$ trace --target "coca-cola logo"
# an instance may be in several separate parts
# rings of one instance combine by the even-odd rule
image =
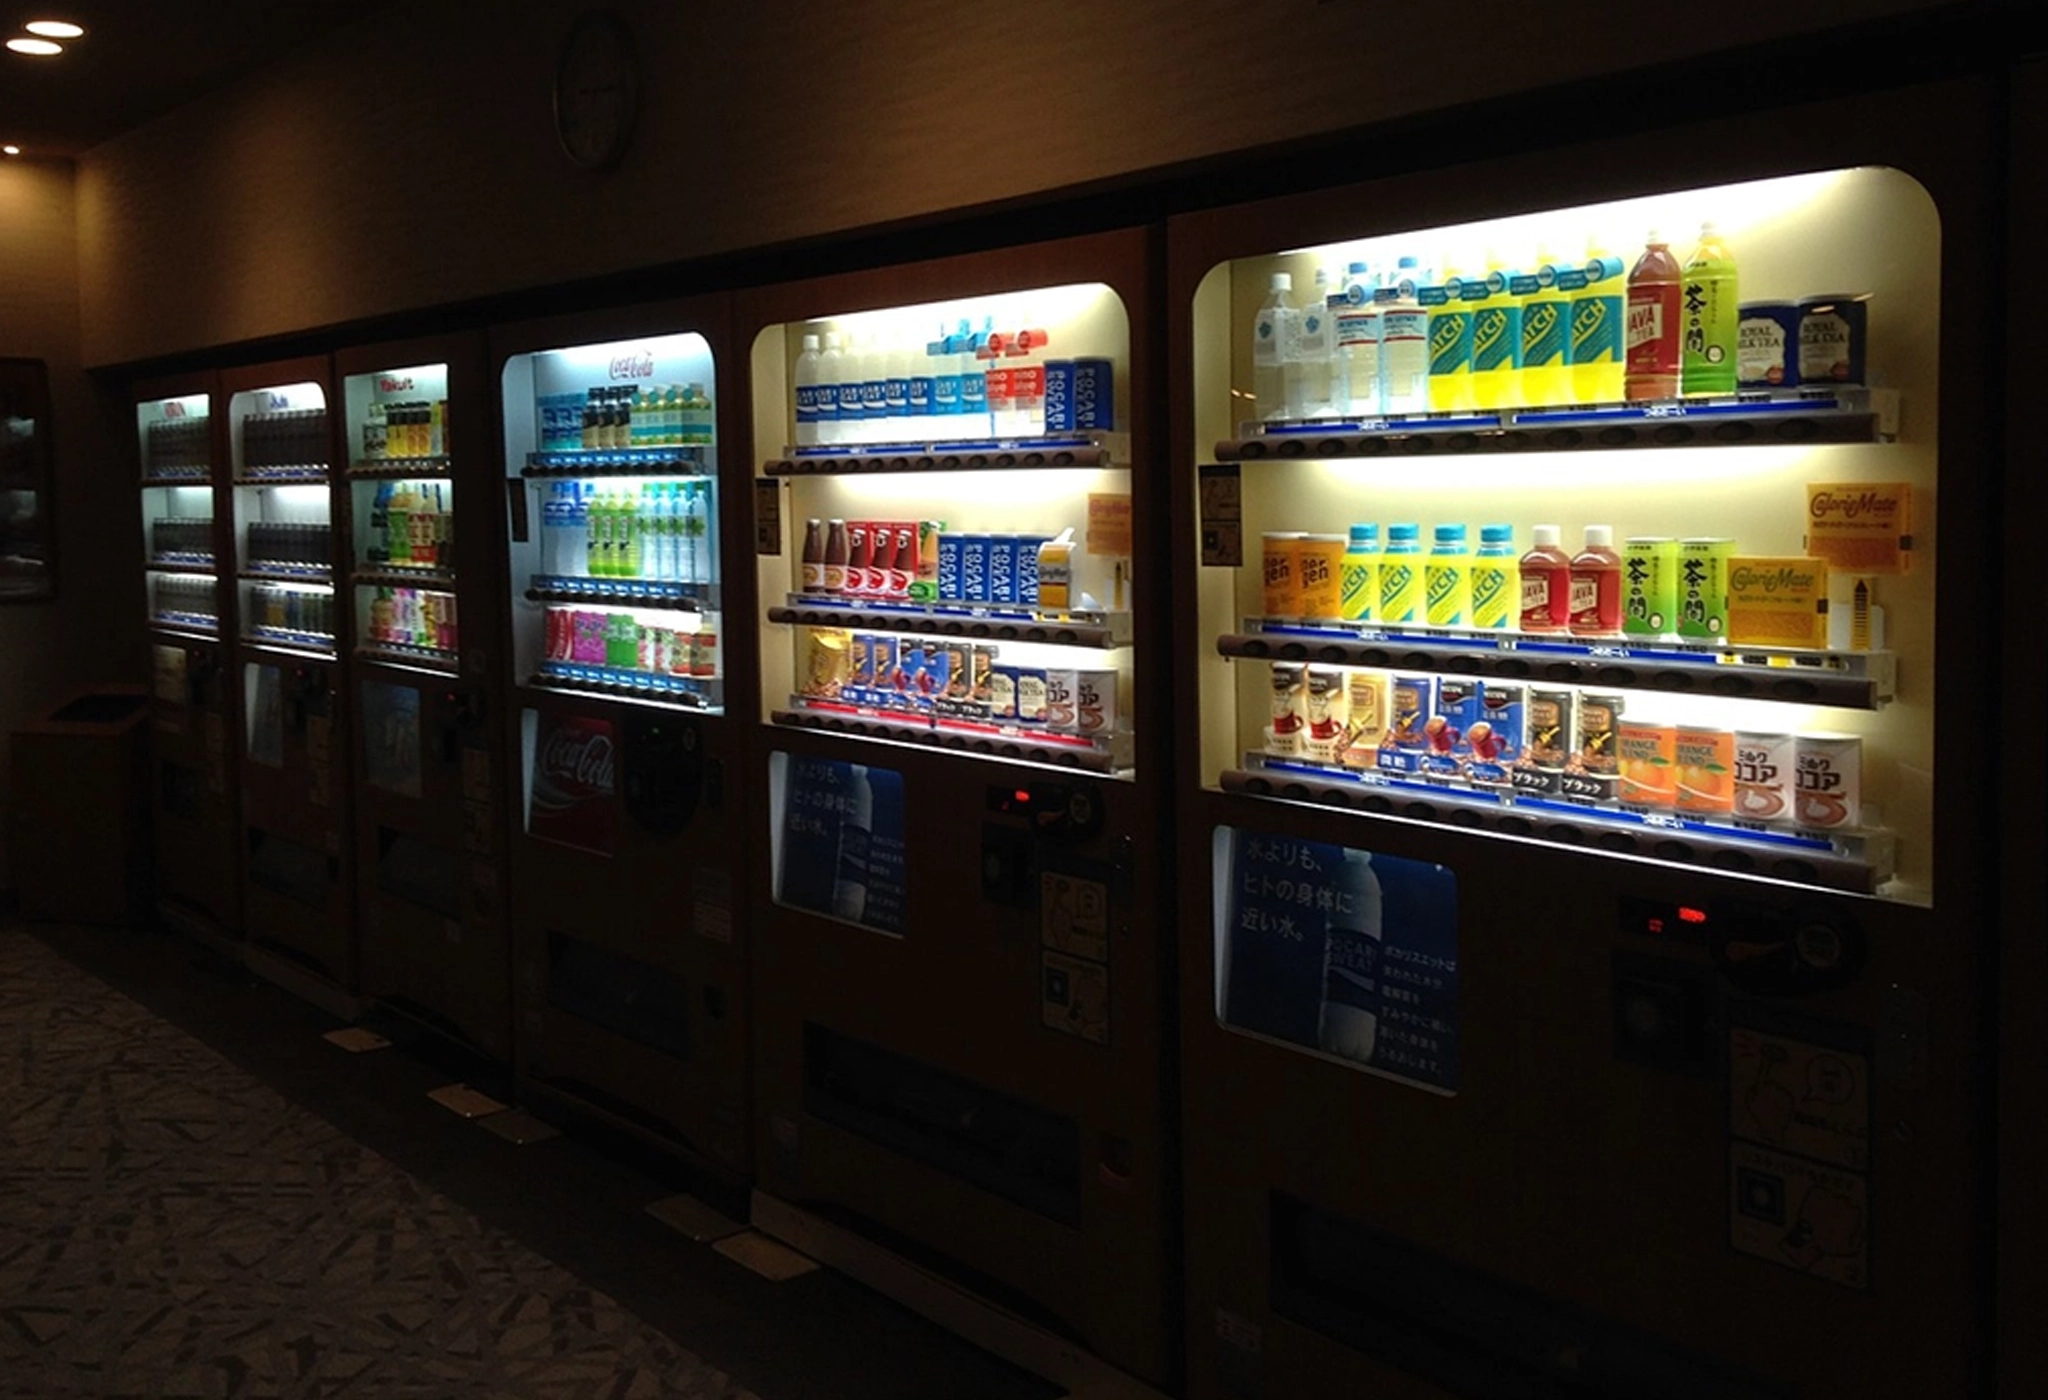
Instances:
[[[652,378],[655,372],[653,355],[648,349],[615,357],[609,365],[609,378],[614,381]]]
[[[409,376],[404,377],[385,375],[379,377],[377,385],[379,392],[388,393],[412,392],[415,388],[414,380]]]
[[[614,793],[614,742],[608,733],[565,725],[552,731],[545,740],[540,753],[537,777],[546,782],[573,801],[595,796],[611,797]]]

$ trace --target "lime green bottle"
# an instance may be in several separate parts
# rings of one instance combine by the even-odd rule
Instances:
[[[1423,563],[1418,523],[1398,523],[1388,525],[1386,547],[1381,557],[1379,572],[1380,600],[1379,622],[1388,626],[1419,625],[1425,621]]]
[[[1702,224],[1699,244],[1685,265],[1680,292],[1682,394],[1691,395],[1733,394],[1737,386],[1737,341],[1739,329],[1738,282],[1734,257],[1711,220]]]
[[[1340,565],[1340,617],[1347,622],[1371,622],[1378,614],[1380,546],[1377,523],[1358,523],[1350,526],[1347,546]]]

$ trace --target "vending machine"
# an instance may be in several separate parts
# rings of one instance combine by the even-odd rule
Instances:
[[[233,633],[233,589],[222,589],[226,513],[217,508],[226,474],[214,406],[219,394],[212,375],[194,375],[135,385],[143,556],[151,651],[152,825],[157,908],[165,922],[222,950],[233,946],[240,928],[234,732],[235,694],[225,648]]]
[[[242,726],[239,751],[246,956],[253,970],[345,1012],[355,979],[347,710],[340,659],[350,628],[337,599],[329,417],[329,361],[322,357],[240,368],[222,373],[220,395],[226,406],[232,508],[229,521],[239,629],[231,681]]]
[[[1077,1380],[1089,1354],[1148,1382],[1169,1376],[1171,1217],[1166,1071],[1169,919],[1163,846],[1165,685],[1166,579],[1133,573],[1134,562],[1161,559],[1163,488],[1145,479],[1153,427],[1147,234],[1126,231],[743,293],[738,328],[751,353],[761,684],[759,785],[770,860],[755,871],[756,1222],[861,1271],[821,1233],[833,1225],[1005,1309],[1022,1328],[980,1338],[1025,1365]]]
[[[724,622],[749,581],[728,578],[723,555],[740,522],[718,479],[724,385],[737,378],[726,350],[730,302],[720,297],[496,329],[490,339],[503,401],[503,459],[509,534],[507,755],[519,766],[508,835],[517,1066],[523,1091],[556,1099],[728,1177],[748,1170],[746,941],[738,904],[749,859],[746,796],[732,780],[734,659],[751,654],[749,638],[730,636]]]
[[[346,512],[346,604],[353,628],[351,698],[355,716],[354,801],[360,990],[364,994],[497,1060],[511,1059],[510,959],[504,925],[501,728],[493,715],[497,629],[489,621],[498,597],[497,531],[457,528],[457,505],[496,499],[482,336],[458,335],[337,352]]]
[[[1174,612],[1192,722],[1180,769],[1189,1394],[1196,1396],[1559,1394],[1794,1397],[1963,1395],[1986,1348],[1986,942],[1998,924],[1998,820],[1978,785],[1990,735],[2018,719],[1986,683],[2012,633],[1995,625],[1997,478],[1982,472],[1996,378],[1993,95],[1959,83],[1636,136],[1175,219],[1169,228],[1177,525],[1189,549]]]

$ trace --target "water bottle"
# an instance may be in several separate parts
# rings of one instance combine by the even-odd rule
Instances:
[[[861,392],[862,442],[871,443],[885,440],[889,431],[888,387],[889,352],[877,332],[869,332],[863,339]]]
[[[1380,352],[1382,307],[1377,299],[1378,281],[1363,262],[1350,263],[1334,321],[1335,354],[1332,390],[1332,410],[1335,414],[1364,418],[1381,414]]]
[[[1430,277],[1414,256],[1399,257],[1392,281],[1375,296],[1381,309],[1380,344],[1381,411],[1389,415],[1425,413],[1429,407],[1429,368],[1428,311],[1419,301],[1418,290]]]
[[[816,443],[828,445],[840,442],[839,386],[845,377],[844,358],[837,332],[829,332],[824,335],[823,348],[817,362],[815,388]]]
[[[793,376],[795,391],[795,440],[798,445],[815,445],[819,439],[819,424],[817,394],[821,358],[819,337],[815,334],[805,334],[802,339],[802,350],[795,362]]]
[[[927,345],[927,352],[933,375],[930,435],[934,441],[944,441],[958,436],[961,386],[956,338],[942,325],[937,339]]]
[[[841,377],[837,387],[839,440],[843,444],[858,444],[866,441],[866,410],[864,398],[867,378],[867,355],[860,337],[850,331],[842,339]]]
[[[1326,416],[1330,410],[1331,361],[1334,349],[1327,273],[1319,267],[1314,276],[1311,293],[1297,313],[1292,346],[1283,346],[1288,416],[1298,421]]]
[[[985,317],[981,332],[973,332],[966,318],[960,319],[961,390],[962,436],[971,439],[986,439],[992,434],[987,397],[987,374],[979,353],[993,333],[992,317]]]
[[[1289,301],[1292,284],[1291,275],[1284,272],[1271,273],[1268,296],[1255,317],[1253,331],[1254,390],[1256,411],[1261,419],[1268,421],[1283,420],[1287,414],[1286,371],[1286,349],[1293,339],[1296,313]]]
[[[892,335],[887,342],[884,379],[885,409],[881,438],[886,441],[901,441],[911,436],[909,396],[912,362],[908,342],[899,335]]]

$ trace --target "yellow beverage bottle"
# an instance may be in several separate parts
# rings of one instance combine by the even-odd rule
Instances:
[[[1462,628],[1471,626],[1472,606],[1471,555],[1469,549],[1466,526],[1462,524],[1443,524],[1435,527],[1433,545],[1424,567],[1427,624],[1432,627]]]
[[[1378,616],[1380,548],[1377,523],[1351,524],[1340,571],[1340,618],[1347,622],[1371,622]]]
[[[1571,378],[1574,401],[1581,403],[1621,403],[1626,398],[1625,337],[1626,265],[1597,240],[1589,240],[1585,262],[1568,273],[1560,272],[1560,282],[1571,295]]]
[[[1426,621],[1422,550],[1419,541],[1419,524],[1399,523],[1387,526],[1387,545],[1381,557],[1379,570],[1380,602],[1379,621],[1388,626],[1421,625]]]
[[[1513,543],[1513,528],[1507,524],[1488,524],[1481,527],[1481,544],[1471,564],[1471,626],[1481,630],[1510,629],[1518,624],[1521,596],[1518,558]]]
[[[1439,282],[1417,288],[1418,299],[1428,313],[1429,353],[1429,408],[1435,412],[1469,411],[1474,407],[1472,386],[1473,310],[1477,297],[1467,300],[1465,279],[1448,270]]]
[[[1559,285],[1559,273],[1572,271],[1544,250],[1539,250],[1536,272],[1515,278],[1513,286],[1522,296],[1522,404],[1532,408],[1568,404],[1572,399],[1570,344],[1571,294]]]
[[[1522,298],[1514,293],[1512,283],[1519,275],[1516,270],[1504,267],[1497,257],[1489,255],[1482,296],[1473,306],[1472,390],[1474,406],[1483,411],[1521,407],[1522,340],[1524,308]]]

